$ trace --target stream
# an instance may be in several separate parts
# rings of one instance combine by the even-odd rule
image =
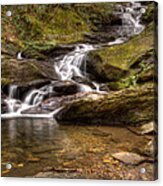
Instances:
[[[72,94],[85,93],[108,94],[109,92],[100,89],[101,83],[91,78],[91,74],[87,73],[87,56],[88,52],[110,46],[121,44],[128,41],[133,36],[139,34],[144,30],[145,26],[141,24],[141,17],[147,8],[139,3],[131,3],[130,6],[119,6],[116,13],[121,17],[123,26],[117,28],[118,37],[115,40],[99,44],[80,43],[76,44],[74,50],[63,56],[52,59],[54,70],[57,76],[57,80],[45,85],[38,89],[30,89],[25,95],[20,97],[18,89],[18,85],[14,84],[10,85],[8,95],[5,101],[8,107],[8,112],[1,115],[2,119],[2,176],[11,177],[42,177],[57,178],[116,179],[153,180],[154,168],[153,163],[147,154],[142,154],[142,151],[153,138],[150,134],[139,135],[130,130],[126,127],[93,125],[89,126],[84,124],[77,125],[76,122],[67,124],[63,123],[58,123],[54,116],[63,109],[65,105],[57,104],[54,110],[47,113],[37,112],[38,113],[26,112],[26,111],[41,107],[46,98],[50,96],[57,96],[61,99],[63,95],[58,96],[57,87],[59,82],[63,83],[66,87],[68,83],[75,85],[77,91]],[[118,151],[127,152],[131,152],[136,154],[131,154],[131,162],[126,163],[126,160],[120,160],[114,156]],[[12,169],[7,169],[6,166],[8,163],[12,165]],[[145,168],[146,172],[142,174],[140,168]],[[19,53],[18,60],[22,54]],[[65,98],[71,95],[64,95]],[[51,103],[46,103],[50,106]]]

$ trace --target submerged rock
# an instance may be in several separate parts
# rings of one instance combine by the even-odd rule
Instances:
[[[117,159],[122,162],[129,165],[137,165],[145,160],[146,159],[142,156],[141,156],[138,154],[130,152],[119,152],[111,155],[116,159]]]

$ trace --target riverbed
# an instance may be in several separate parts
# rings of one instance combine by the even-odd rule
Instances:
[[[127,164],[113,157],[116,152],[131,152],[139,154],[149,140],[153,137],[149,135],[138,135],[127,128],[115,126],[117,127],[110,126],[90,125],[66,124],[58,123],[53,119],[18,119],[7,119],[3,120],[2,131],[2,176],[9,177],[41,177],[56,178],[105,179],[121,179],[144,180],[153,180],[154,170],[154,162],[146,160],[139,162],[135,165],[131,164]],[[7,170],[6,166],[7,164],[11,164],[12,168]],[[144,173],[141,172],[142,168],[146,170]]]

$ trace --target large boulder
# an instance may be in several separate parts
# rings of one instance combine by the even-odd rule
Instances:
[[[2,72],[2,82],[1,80],[2,85],[11,84],[13,83],[18,84],[28,84],[33,81],[39,80],[52,79],[56,79],[56,75],[54,71],[53,64],[54,63],[51,63],[44,61],[28,60],[26,59],[19,61],[15,59],[8,59],[10,60],[6,60],[2,61],[2,68],[1,66]]]
[[[130,67],[142,59],[142,56],[144,56],[152,50],[154,46],[153,31],[153,26],[151,23],[144,32],[139,35],[135,36],[125,43],[108,47],[102,48],[100,50],[92,51],[88,54],[88,72],[90,68],[92,73],[96,76],[107,81],[116,81],[125,76],[130,69]]]
[[[85,95],[85,96],[70,103],[65,106],[65,109],[57,115],[57,119],[62,121],[84,123],[92,124],[96,124],[117,125],[135,125],[152,120],[154,117],[154,113],[155,109],[154,105],[155,99],[154,92],[154,87],[153,83],[147,83],[144,85],[129,88],[114,92],[110,92],[109,94],[101,94],[93,93]]]

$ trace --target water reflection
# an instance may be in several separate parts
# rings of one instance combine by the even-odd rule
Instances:
[[[16,120],[10,120],[9,124],[8,125],[8,136],[11,144],[14,144],[15,141],[17,136],[17,127],[16,122],[17,124]]]
[[[3,138],[8,139],[10,144],[21,145],[28,143],[30,143],[39,144],[43,142],[45,143],[50,140],[55,140],[55,138],[58,142],[58,138],[60,139],[67,138],[67,136],[63,130],[60,131],[59,126],[55,119],[12,119],[8,120],[3,120],[2,122]]]

